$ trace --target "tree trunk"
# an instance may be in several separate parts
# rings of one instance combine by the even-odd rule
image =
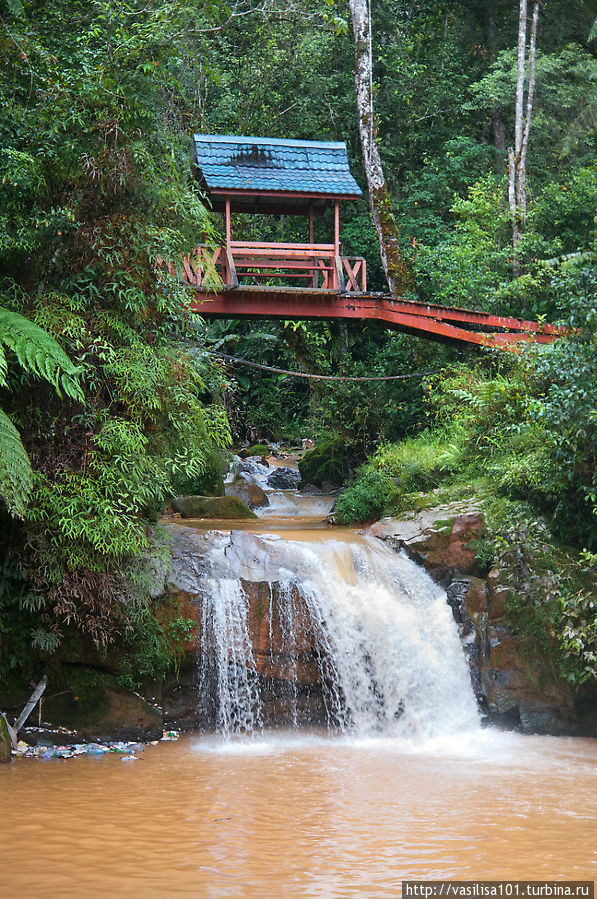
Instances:
[[[527,10],[527,0],[520,0],[519,13],[518,43],[517,60],[517,74],[515,108],[515,138],[514,147],[516,159],[519,159],[522,142],[523,126],[524,86],[526,67],[526,32]]]
[[[527,93],[526,114],[517,168],[517,205],[519,210],[520,228],[524,230],[526,219],[527,202],[526,197],[526,160],[533,107],[535,80],[536,36],[539,11],[539,2],[535,2],[534,6],[529,45],[529,73]]]
[[[516,278],[520,273],[520,261],[518,255],[518,245],[526,223],[527,200],[526,193],[526,160],[533,109],[535,82],[536,37],[539,12],[539,0],[534,1],[529,46],[529,66],[526,108],[524,102],[524,93],[526,66],[527,0],[520,0],[518,42],[514,146],[508,147],[508,200],[512,222],[513,266],[513,273]]]
[[[487,0],[486,7],[487,39],[487,45],[489,60],[493,63],[497,57],[496,34],[493,0]],[[493,136],[494,144],[497,150],[501,153],[506,153],[506,131],[501,112],[498,108],[493,107],[491,113]],[[499,165],[501,169],[502,161],[499,160]]]
[[[511,218],[512,228],[513,260],[513,271],[514,277],[518,277],[520,273],[520,267],[517,249],[521,234],[519,224],[516,200],[516,162],[515,153],[513,147],[508,147],[508,200]]]
[[[397,226],[393,214],[377,143],[373,104],[372,69],[372,43],[370,11],[367,0],[349,0],[355,44],[355,80],[359,130],[364,164],[368,185],[371,214],[378,236],[382,264],[391,294],[397,294],[403,291],[409,280],[408,271],[400,252]]]

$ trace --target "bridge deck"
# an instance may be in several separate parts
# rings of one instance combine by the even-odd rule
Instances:
[[[242,286],[214,293],[197,288],[193,309],[205,318],[254,318],[354,320],[366,322],[374,321],[396,330],[438,340],[506,348],[522,342],[550,343],[564,332],[557,326],[477,311],[412,302],[377,293],[341,293],[337,290],[288,287]]]

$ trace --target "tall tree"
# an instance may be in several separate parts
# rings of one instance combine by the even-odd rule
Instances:
[[[517,68],[515,111],[515,125],[514,146],[508,146],[508,198],[512,221],[513,261],[514,275],[518,276],[520,272],[520,262],[518,256],[518,245],[525,227],[527,206],[526,189],[526,161],[533,108],[535,81],[536,40],[539,11],[539,0],[534,1],[528,53],[528,81],[525,111],[524,89],[527,72],[527,0],[520,0],[519,14]]]
[[[355,82],[359,129],[364,165],[368,184],[371,213],[378,237],[382,263],[391,294],[397,294],[403,291],[409,282],[408,270],[400,251],[397,226],[394,216],[378,147],[373,100],[372,28],[369,0],[349,0],[355,44]]]

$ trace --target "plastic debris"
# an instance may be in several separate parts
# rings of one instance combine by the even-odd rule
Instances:
[[[109,747],[96,743],[87,744],[86,751],[89,754],[101,754],[109,751]]]
[[[163,741],[174,741],[178,740],[180,736],[180,732],[173,730],[165,730],[161,739]]]
[[[138,753],[142,753],[145,748],[145,744],[134,741],[113,741],[105,744],[96,742],[88,743],[74,743],[57,746],[50,745],[46,742],[33,746],[21,739],[13,752],[14,756],[24,758],[35,758],[46,760],[59,758],[66,759],[82,755],[101,756],[111,753],[121,754],[122,760],[138,760]],[[167,739],[178,739],[178,732],[169,732],[176,735],[167,737]],[[158,741],[152,741],[152,745],[157,745]]]

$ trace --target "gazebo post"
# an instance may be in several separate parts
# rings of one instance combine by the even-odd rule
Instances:
[[[314,245],[314,211],[313,204],[310,202],[308,211],[309,221],[309,244]],[[318,274],[314,269],[312,279],[312,284],[313,288],[317,289],[318,285]],[[315,263],[315,257],[312,262]]]
[[[226,195],[225,202],[225,225],[226,257],[223,263],[223,270],[225,274],[224,282],[229,285],[231,284],[231,274],[229,267],[228,260],[231,254],[231,210],[230,197]]]
[[[335,257],[339,257],[340,253],[340,242],[339,237],[340,227],[339,200],[335,198],[334,205],[334,253]],[[333,285],[335,289],[339,289],[338,277],[335,264],[336,260],[334,260],[333,275]]]

